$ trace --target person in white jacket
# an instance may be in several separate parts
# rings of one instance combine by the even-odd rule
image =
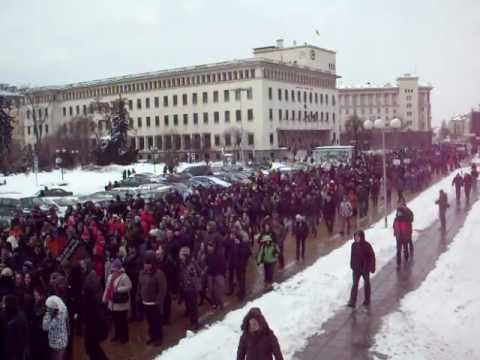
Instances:
[[[106,303],[108,308],[112,314],[114,329],[114,335],[111,341],[119,341],[126,344],[129,340],[128,323],[128,312],[130,308],[130,292],[132,288],[131,280],[125,272],[122,264],[119,259],[115,259],[111,265],[112,273],[108,276],[105,290],[103,296],[103,302]]]
[[[51,360],[61,360],[65,359],[68,342],[68,312],[64,303],[60,297],[54,295],[47,298],[46,303],[46,308],[47,310],[43,318],[42,326],[44,331],[48,332],[48,340],[51,353]]]

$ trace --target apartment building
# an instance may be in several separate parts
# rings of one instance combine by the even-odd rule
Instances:
[[[24,119],[25,143],[31,146],[34,142],[34,131],[40,131],[45,136],[55,133],[62,127],[68,131],[76,131],[69,126],[75,118],[89,115],[97,122],[99,129],[108,130],[101,117],[93,113],[92,103],[97,100],[108,102],[122,97],[126,99],[130,118],[129,134],[133,145],[143,154],[166,151],[191,152],[207,151],[219,156],[222,151],[231,151],[239,148],[251,157],[266,156],[283,148],[298,149],[308,149],[313,146],[338,143],[337,93],[336,84],[337,76],[335,71],[336,55],[333,51],[307,44],[285,47],[280,39],[274,46],[255,48],[251,58],[221,62],[125,76],[58,86],[35,88],[30,91],[30,102],[24,101],[19,113]],[[40,121],[33,122],[33,112]]]
[[[404,128],[416,131],[431,131],[431,94],[432,86],[428,85],[420,85],[418,77],[405,74],[404,76],[398,77],[396,86],[389,84],[382,86],[376,86],[369,83],[363,86],[351,87],[339,87],[339,107],[340,129],[342,133],[345,129],[345,123],[351,116],[355,114],[362,120],[382,118],[387,121],[396,118],[400,119]]]

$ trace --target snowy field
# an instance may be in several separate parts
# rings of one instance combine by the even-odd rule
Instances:
[[[480,201],[477,201],[471,210],[462,228],[449,247],[448,251],[441,255],[436,264],[435,268],[427,277],[419,288],[402,299],[399,310],[389,315],[383,320],[381,329],[375,339],[375,345],[373,350],[387,356],[380,359],[444,360],[459,359],[480,359],[480,342],[477,337],[480,332],[480,279],[478,261],[480,250],[480,244],[478,233],[480,226]]]
[[[130,169],[134,168],[137,173],[147,172],[154,173],[154,168],[153,164],[147,163],[138,163],[128,166],[111,165],[92,170],[78,168],[70,170],[64,170],[64,181],[61,180],[61,173],[60,169],[48,172],[39,172],[38,177],[38,186],[36,186],[35,173],[10,175],[6,177],[7,184],[0,186],[0,195],[8,193],[19,193],[25,196],[32,196],[37,192],[46,186],[50,188],[59,187],[67,191],[71,191],[76,195],[85,195],[104,190],[105,185],[107,185],[109,181],[114,182],[122,179],[122,173],[124,169]],[[156,173],[160,175],[163,171],[163,164],[156,164]]]
[[[242,308],[228,313],[224,319],[195,334],[189,333],[178,345],[163,352],[157,359],[162,360],[177,360],[181,359],[198,360],[234,359],[241,332],[240,327],[242,319],[251,307],[260,307],[278,338],[284,355],[286,359],[293,359],[296,352],[304,348],[308,337],[318,333],[324,323],[338,310],[346,306],[351,283],[351,271],[349,267],[350,251],[351,243],[345,245],[318,260],[310,267],[286,281],[276,286],[274,290],[255,300],[248,303]],[[445,189],[452,199],[452,184],[453,174],[426,190],[415,199],[408,204],[415,214],[414,230],[418,231],[428,227],[437,219],[437,208],[434,203],[440,189]],[[377,273],[390,260],[394,257],[396,249],[391,227],[384,229],[382,219],[366,231],[366,237],[372,244],[377,254]],[[389,225],[393,223],[394,213],[389,216]],[[414,241],[418,236],[418,232],[414,232]]]

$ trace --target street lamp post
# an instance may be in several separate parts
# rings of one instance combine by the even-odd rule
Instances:
[[[376,129],[382,132],[382,147],[383,177],[384,199],[384,220],[385,228],[389,227],[388,226],[387,216],[388,214],[387,199],[387,186],[386,163],[386,153],[385,134],[387,126],[384,120],[379,118],[373,122],[370,120],[366,120],[364,123],[364,129],[369,130]],[[398,129],[401,127],[401,123],[400,119],[396,118],[390,121],[389,127],[392,129]]]

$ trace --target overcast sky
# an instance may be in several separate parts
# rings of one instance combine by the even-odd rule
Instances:
[[[337,51],[337,70],[343,84],[351,84],[395,82],[396,77],[405,73],[416,73],[423,83],[431,83],[434,87],[432,98],[433,123],[437,124],[456,113],[469,111],[480,104],[480,0],[403,0],[399,1],[369,0],[160,0],[85,0],[79,1],[51,0],[1,0],[0,13],[1,44],[0,49],[0,81],[17,85],[53,85],[218,61],[251,57],[252,47],[273,45],[276,39],[283,38],[286,45],[305,42]],[[320,36],[315,36],[315,29],[319,30]]]

